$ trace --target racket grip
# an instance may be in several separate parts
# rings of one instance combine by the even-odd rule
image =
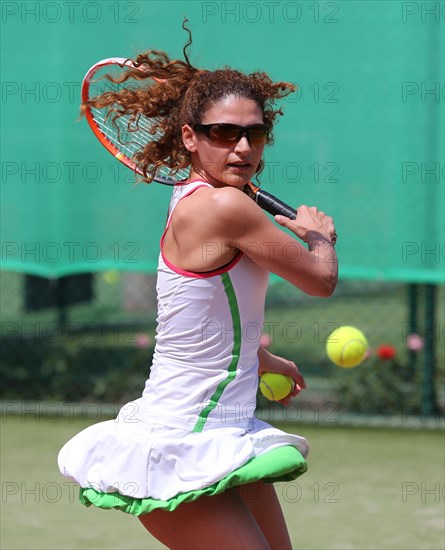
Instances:
[[[297,213],[296,209],[291,207],[268,192],[258,189],[255,193],[251,193],[251,196],[260,207],[264,210],[273,215],[282,215],[292,220],[296,218]]]

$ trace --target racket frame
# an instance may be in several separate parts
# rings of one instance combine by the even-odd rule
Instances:
[[[261,189],[250,181],[243,189],[261,208],[273,215],[280,214],[294,220],[298,212],[273,195]],[[138,175],[144,175],[142,171],[134,161],[129,157],[121,152],[107,137],[96,122],[90,107],[86,106],[84,113],[85,117],[94,134],[101,144],[118,160]],[[90,68],[83,79],[81,95],[83,105],[88,101],[90,84],[98,70],[108,65],[117,65],[122,68],[126,67],[131,69],[142,70],[134,65],[133,61],[125,58],[117,57],[112,57],[101,60]],[[158,183],[166,185],[173,186],[180,183],[172,178],[157,175],[152,179]],[[161,79],[153,78],[154,81],[162,82]]]

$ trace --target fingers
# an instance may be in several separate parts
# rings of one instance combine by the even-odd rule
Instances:
[[[276,222],[280,225],[289,229],[290,229],[290,225],[292,225],[293,220],[291,220],[288,218],[282,215],[275,215],[274,218]]]
[[[306,383],[303,376],[294,362],[289,361],[289,372],[283,373],[291,377],[293,381],[293,388],[289,395],[283,399],[279,401],[282,405],[286,406],[290,404],[292,398],[298,395],[301,391],[307,387]]]
[[[312,218],[315,223],[319,223],[327,229],[331,228],[332,230],[334,227],[333,218],[329,216],[324,212],[318,210],[317,207],[306,207],[308,212]],[[300,212],[302,207],[300,207],[299,210]]]
[[[294,362],[289,360],[285,360],[286,362],[285,368],[282,368],[280,372],[285,375],[291,377],[295,385],[300,387],[300,389],[306,388],[306,384],[303,376]]]
[[[281,404],[285,406],[288,406],[290,403],[292,395],[290,393],[287,397],[280,401],[278,402]]]
[[[293,397],[297,395],[304,389],[308,386],[307,385],[305,381],[303,376],[296,365],[295,366],[295,373],[293,377],[294,383],[294,388],[292,392],[291,391],[291,396]]]
[[[317,207],[311,206],[303,205],[298,208],[298,215],[295,220],[291,220],[284,216],[280,215],[275,216],[275,221],[280,225],[294,232],[298,237],[307,242],[309,233],[316,232],[328,239],[329,239],[334,245],[337,239],[333,218],[329,216],[323,211],[319,211]]]

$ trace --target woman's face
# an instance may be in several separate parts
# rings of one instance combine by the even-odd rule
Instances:
[[[242,187],[254,176],[263,153],[264,145],[257,146],[251,145],[245,134],[237,142],[223,144],[213,141],[202,132],[196,131],[186,124],[183,129],[183,138],[186,148],[191,152],[192,172],[191,177],[203,177],[215,187],[227,186]],[[255,101],[234,95],[230,95],[211,105],[203,114],[201,118],[201,124],[224,123],[235,124],[241,126],[248,126],[258,124],[263,124],[263,113],[261,108]]]

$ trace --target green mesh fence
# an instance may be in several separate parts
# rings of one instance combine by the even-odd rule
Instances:
[[[274,78],[298,83],[298,93],[282,102],[285,114],[276,128],[276,145],[266,152],[266,168],[261,177],[263,186],[292,204],[314,204],[333,215],[338,227],[341,276],[351,278],[444,283],[444,169],[443,159],[444,69],[443,5],[437,2],[368,2],[364,1],[310,2],[94,2],[78,4],[45,2],[3,2],[3,46],[2,51],[3,94],[2,229],[2,267],[9,270],[52,276],[112,269],[152,272],[156,266],[159,239],[169,198],[169,189],[133,185],[133,176],[98,145],[84,121],[77,123],[80,83],[87,69],[102,57],[131,56],[142,49],[159,48],[178,58],[188,35],[181,29],[182,17],[187,14],[193,33],[192,62],[199,67],[215,68],[228,64],[246,71],[265,70]]]
[[[282,102],[284,114],[275,129],[275,145],[265,152],[266,167],[259,179],[263,187],[291,204],[314,204],[333,216],[337,224],[341,282],[335,296],[327,301],[303,297],[297,290],[276,283],[269,291],[266,328],[273,331],[271,349],[294,359],[308,376],[317,380],[312,398],[341,403],[331,389],[341,386],[340,372],[327,362],[323,343],[330,329],[345,323],[361,327],[366,333],[374,353],[369,362],[367,388],[374,387],[376,373],[389,373],[396,384],[378,398],[390,411],[422,413],[422,402],[433,412],[443,403],[444,326],[443,291],[444,265],[444,13],[442,2],[366,1],[343,0],[287,2],[157,2],[153,1],[31,2],[2,2],[2,163],[1,240],[2,342],[5,346],[1,364],[3,399],[118,400],[137,397],[149,368],[154,335],[155,302],[152,284],[170,190],[160,185],[134,185],[134,176],[102,149],[84,121],[77,122],[81,81],[89,66],[109,56],[132,57],[143,49],[157,48],[179,58],[188,35],[180,28],[185,14],[193,31],[191,60],[196,67],[215,68],[227,65],[246,71],[265,70],[275,79],[298,83],[298,92]],[[394,347],[396,359],[383,363],[375,353],[381,344]]]

